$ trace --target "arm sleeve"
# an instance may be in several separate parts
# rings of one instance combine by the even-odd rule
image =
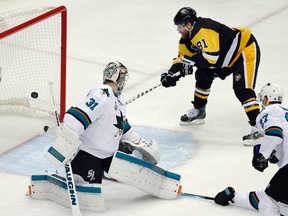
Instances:
[[[107,99],[107,95],[103,93],[103,89],[94,89],[96,90],[91,90],[85,99],[68,109],[64,117],[64,124],[72,130],[79,135],[83,133],[83,131],[87,129],[91,123],[97,119],[102,114],[105,109],[105,104]]]
[[[257,192],[253,191],[249,193],[239,192],[235,193],[235,195],[233,199],[234,203],[236,206],[252,210],[258,210],[259,198],[261,198],[261,193],[262,195],[263,191],[259,191]]]
[[[265,112],[261,119],[260,120],[260,124],[264,131],[264,136],[262,141],[260,150],[259,152],[263,154],[263,156],[267,159],[269,158],[272,152],[278,145],[282,143],[283,135],[282,131],[281,120],[273,110],[271,111],[273,112]]]

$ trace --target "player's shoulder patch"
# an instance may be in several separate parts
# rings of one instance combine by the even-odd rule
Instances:
[[[103,103],[105,102],[107,98],[113,97],[113,93],[114,94],[111,88],[112,87],[110,87],[106,85],[101,85],[91,90],[90,91],[87,96],[87,97],[91,97],[95,99],[98,103]]]

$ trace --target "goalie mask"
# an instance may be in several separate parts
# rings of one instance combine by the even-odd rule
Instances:
[[[262,102],[265,96],[267,97],[269,102],[272,103],[270,102],[282,103],[283,98],[284,94],[284,92],[281,86],[277,85],[278,84],[266,83],[261,89],[259,94],[258,95],[258,101],[261,102]]]
[[[118,91],[116,92],[119,96],[121,94],[127,81],[129,77],[127,68],[121,63],[117,61],[113,62],[110,62],[105,68],[103,72],[103,83],[105,84],[107,80],[111,81],[116,84],[117,84],[118,88]]]

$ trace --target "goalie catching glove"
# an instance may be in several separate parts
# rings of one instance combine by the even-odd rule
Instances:
[[[160,154],[158,148],[158,144],[155,140],[151,139],[149,142],[145,141],[142,137],[138,136],[140,135],[134,131],[133,130],[128,139],[121,140],[120,146],[121,144],[122,146],[122,148],[131,149],[131,151],[136,150],[140,152],[143,156],[143,158],[142,159],[149,162],[153,164],[157,164],[159,162],[160,158]]]
[[[61,130],[61,131],[58,135],[57,139],[54,141],[45,154],[46,159],[48,160],[56,166],[58,167],[65,164],[70,160],[71,161],[76,155],[82,143],[79,139],[79,136],[74,132],[63,124]]]

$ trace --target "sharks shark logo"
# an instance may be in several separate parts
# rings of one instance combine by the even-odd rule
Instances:
[[[108,88],[103,88],[102,90],[101,88],[103,96],[105,94],[108,96],[106,97],[110,97],[110,92],[109,94]]]
[[[117,116],[116,114],[116,118],[117,124],[114,124],[115,127],[118,128],[118,132],[114,135],[114,137],[121,136],[123,134],[125,125],[126,123],[126,121],[121,111],[120,112],[120,116]]]

